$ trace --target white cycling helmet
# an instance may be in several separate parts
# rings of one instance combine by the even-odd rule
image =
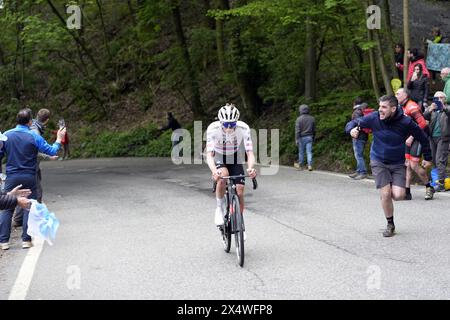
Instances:
[[[238,109],[232,104],[227,103],[227,104],[220,109],[218,113],[218,117],[219,121],[224,122],[234,122],[238,121],[240,114]]]

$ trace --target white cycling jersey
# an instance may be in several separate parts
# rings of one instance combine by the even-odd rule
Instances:
[[[232,155],[238,152],[239,148],[242,146],[244,147],[246,152],[253,151],[253,147],[251,137],[251,132],[249,127],[246,123],[238,120],[235,129],[229,134],[225,132],[222,125],[220,121],[215,121],[208,126],[207,131],[207,135],[206,152],[213,152],[225,155]]]

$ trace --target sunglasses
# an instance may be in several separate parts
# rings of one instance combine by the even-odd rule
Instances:
[[[238,123],[234,122],[225,122],[221,124],[224,126],[222,127],[227,128],[232,128],[236,127],[236,124]]]

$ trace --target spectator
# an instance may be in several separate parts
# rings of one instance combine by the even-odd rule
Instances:
[[[5,187],[6,192],[13,190],[14,186],[22,185],[27,189],[31,189],[31,198],[36,199],[36,181],[37,161],[38,151],[50,155],[56,155],[60,147],[60,142],[65,133],[65,129],[59,131],[56,142],[51,146],[40,136],[30,129],[32,122],[32,113],[30,109],[24,109],[19,111],[17,118],[17,127],[4,133],[8,138],[0,150],[0,161],[4,154],[7,154],[6,169],[7,176]],[[0,213],[0,243],[3,248],[8,246],[11,230],[11,219],[13,211],[11,208]],[[27,233],[27,223],[29,210],[25,210],[23,217],[22,248],[30,248],[32,245],[31,238]]]
[[[413,74],[410,80],[408,81],[407,86],[411,99],[418,104],[422,112],[424,112],[425,108],[428,106],[427,103],[429,89],[429,80],[427,76],[423,74],[423,68],[421,64],[416,64],[414,68]]]
[[[350,121],[346,126],[345,131],[350,134],[353,138],[357,138],[360,132],[360,128],[369,128],[373,130],[373,141],[370,154],[372,172],[375,178],[376,188],[380,190],[381,202],[387,222],[387,226],[383,234],[384,237],[390,237],[395,234],[394,211],[393,200],[403,200],[405,197],[405,188],[406,176],[404,150],[405,141],[408,136],[413,135],[415,139],[419,140],[423,147],[424,160],[421,164],[425,167],[431,166],[431,153],[429,143],[425,134],[411,118],[405,116],[395,97],[391,96],[382,96],[379,101],[379,107],[378,112],[374,112],[364,117]]]
[[[446,67],[441,70],[441,77],[445,84],[443,91],[447,98],[446,99],[446,103],[449,104],[450,104],[450,67]]]
[[[352,174],[348,176],[354,179],[359,180],[367,178],[367,171],[364,156],[364,151],[366,144],[368,140],[369,131],[365,130],[361,130],[359,136],[356,138],[352,138],[353,149],[355,158],[357,163],[356,171]],[[362,99],[359,97],[354,100],[353,107],[352,120],[358,119],[364,117],[364,112],[368,107],[367,103],[364,103]],[[369,109],[372,111],[374,109]]]
[[[63,155],[62,160],[68,160],[70,157],[69,139],[69,136],[67,130],[66,130],[65,134],[61,142],[63,149]]]
[[[405,141],[406,146],[405,151],[405,157],[406,159],[405,164],[407,169],[406,174],[406,195],[405,200],[412,200],[412,196],[410,190],[410,186],[412,178],[412,172],[415,172],[422,182],[426,187],[425,194],[425,200],[432,200],[434,195],[434,190],[429,181],[426,170],[419,165],[423,149],[423,147],[417,139],[416,141],[412,135]],[[419,106],[414,101],[410,99],[407,90],[400,88],[396,93],[396,97],[400,105],[405,116],[409,117],[423,130],[426,135],[428,135],[428,124],[424,118]]]
[[[443,38],[441,34],[441,31],[439,27],[435,26],[431,29],[431,32],[432,40],[427,40],[427,42],[431,42],[437,44],[437,43],[441,43]]]
[[[409,64],[408,73],[406,81],[407,82],[410,80],[414,72],[414,68],[417,64],[421,64],[422,66],[422,74],[428,77],[431,75],[426,67],[424,57],[419,53],[418,49],[414,48],[408,50]],[[404,67],[403,65],[399,68],[403,71]]]
[[[315,119],[309,113],[309,106],[304,104],[299,107],[300,116],[296,119],[295,130],[295,142],[299,149],[299,153],[298,164],[295,164],[296,168],[301,170],[302,168],[304,157],[304,152],[306,148],[307,162],[307,167],[309,171],[312,171],[313,156],[312,149],[313,142],[315,138]]]
[[[432,40],[426,39],[427,44],[433,43],[431,44],[437,44],[442,43],[443,38],[441,34],[441,31],[439,27],[436,26],[432,28],[431,32]],[[433,79],[433,84],[435,83],[437,71],[430,70],[431,76],[432,81]]]
[[[398,78],[403,82],[403,75],[404,55],[404,47],[401,43],[397,43],[395,47],[395,58],[396,66],[398,74]]]
[[[162,129],[159,130],[164,131],[171,129],[175,134],[173,132],[172,137],[172,147],[173,147],[182,141],[182,136],[178,135],[176,131],[174,130],[181,129],[181,125],[179,123],[174,117],[172,113],[173,112],[167,112],[167,118],[168,122],[166,126],[161,128]]]
[[[32,124],[30,127],[30,129],[40,136],[43,136],[46,124],[48,123],[51,112],[47,109],[42,109],[38,111],[36,119],[32,120]],[[56,156],[52,157],[39,152],[37,162],[36,185],[36,199],[40,204],[42,201],[42,189],[41,180],[42,178],[40,166],[40,161],[43,159],[55,160],[59,157]],[[17,227],[22,226],[23,222],[22,222],[24,210],[18,208],[13,215],[13,227]]]
[[[7,193],[3,193],[3,179],[2,182],[2,189],[0,193],[0,210],[13,209],[17,206],[24,208],[28,208],[30,201],[26,197],[31,194],[31,190],[19,189],[21,185],[18,186],[9,192]],[[7,136],[3,135],[0,131],[0,151],[3,146],[3,142],[7,140]],[[0,249],[5,250],[9,250],[9,245],[1,244]],[[0,173],[1,171],[1,162],[0,165]]]
[[[439,91],[435,93],[434,97],[439,99],[440,104],[434,102],[429,106],[424,114],[425,119],[429,120],[430,124],[430,133],[431,131],[430,142],[434,167],[438,169],[438,174],[439,180],[434,189],[439,192],[441,191],[445,191],[445,187],[446,169],[448,161],[450,136],[450,108],[446,102],[447,98],[444,92]]]

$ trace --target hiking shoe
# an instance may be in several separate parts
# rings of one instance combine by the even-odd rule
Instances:
[[[22,248],[25,249],[31,248],[33,245],[31,241],[23,241],[22,244]]]
[[[433,187],[427,187],[426,190],[425,196],[425,200],[429,200],[433,199],[434,194],[435,190],[434,191]]]
[[[358,176],[359,174],[360,173],[356,172],[347,176],[351,177],[349,178],[354,178]]]
[[[412,200],[412,194],[410,193],[406,193],[405,196],[404,200]]]
[[[0,246],[1,249],[4,250],[9,250],[10,248],[9,243],[1,243]]]
[[[395,232],[395,225],[391,224],[387,224],[386,230],[383,232],[383,236],[386,237],[390,237],[394,236]]]
[[[367,178],[367,174],[361,174],[357,175],[354,179],[355,180],[362,180],[366,178]]]
[[[312,171],[313,170],[311,165],[308,165],[308,171]]]
[[[440,183],[441,182],[436,182],[436,186],[434,187],[434,191],[437,192],[444,192],[445,190],[444,184]]]
[[[219,226],[224,224],[223,214],[223,211],[221,207],[217,207],[215,213],[215,223],[218,227]]]

